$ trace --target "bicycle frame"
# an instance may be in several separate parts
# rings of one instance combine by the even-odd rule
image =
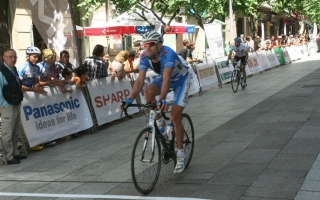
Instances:
[[[157,115],[161,113],[161,111],[157,111],[153,109],[151,109],[149,115],[149,117],[147,127],[151,128],[153,133],[155,133],[156,134],[152,134],[152,138],[151,149],[152,151],[150,160],[144,160],[144,155],[142,155],[141,160],[142,161],[149,162],[149,163],[153,162],[154,154],[155,149],[156,135],[159,137],[160,141],[161,144],[164,150],[168,152],[171,152],[170,146],[166,143],[166,141],[163,137],[161,133],[160,133],[155,120]],[[164,116],[163,116],[164,114],[161,115],[167,120],[169,120],[170,119]],[[175,132],[171,133],[174,134],[174,133]],[[145,147],[146,146],[142,147],[145,148]]]

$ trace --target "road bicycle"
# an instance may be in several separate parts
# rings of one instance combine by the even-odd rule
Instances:
[[[154,103],[148,103],[144,104],[131,104],[122,110],[128,118],[133,118],[127,114],[127,107],[137,107],[149,110],[149,114],[148,123],[146,127],[142,129],[135,141],[133,147],[131,159],[131,173],[133,182],[136,189],[143,194],[149,194],[154,188],[160,175],[161,163],[167,164],[173,161],[175,167],[177,161],[176,159],[177,145],[174,132],[172,134],[172,140],[166,140],[160,132],[155,119],[157,114],[161,114],[164,119],[169,120],[162,111],[156,111],[157,105]],[[186,158],[186,164],[185,168],[187,168],[192,158],[194,146],[194,130],[192,121],[189,115],[184,112],[181,117],[181,120],[184,127],[184,131],[183,146]]]
[[[233,92],[236,93],[238,89],[238,87],[241,83],[242,78],[241,77],[241,71],[240,66],[241,62],[239,61],[237,62],[232,62],[232,64],[234,68],[233,72],[232,70],[231,79],[231,84]],[[242,89],[246,89],[244,88],[246,87],[241,85]]]

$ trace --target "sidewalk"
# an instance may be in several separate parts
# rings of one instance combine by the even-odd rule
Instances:
[[[319,53],[306,60],[299,61],[263,72],[248,79],[248,87],[244,90],[240,89],[237,93],[233,93],[230,85],[224,85],[222,89],[204,91],[204,95],[190,98],[186,111],[192,118],[195,127],[196,137],[194,155],[189,167],[186,171],[178,175],[173,175],[173,164],[162,165],[160,178],[154,191],[147,196],[154,197],[182,197],[231,200],[236,199],[244,200],[261,199],[320,199],[320,142],[320,99],[320,76]],[[0,192],[27,193],[77,194],[96,194],[141,196],[135,189],[131,181],[130,162],[132,146],[137,134],[145,124],[145,117],[135,117],[134,119],[111,123],[95,134],[88,134],[41,151],[32,153],[18,165],[0,166]],[[76,198],[33,197],[1,196],[0,200],[11,199],[74,199]]]

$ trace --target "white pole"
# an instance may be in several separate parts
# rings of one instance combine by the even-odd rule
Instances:
[[[230,27],[230,40],[232,40],[234,36],[233,21],[233,13],[232,0],[229,0],[229,13]]]
[[[30,34],[31,46],[34,46],[34,36],[33,29],[33,25],[31,24],[30,30]]]

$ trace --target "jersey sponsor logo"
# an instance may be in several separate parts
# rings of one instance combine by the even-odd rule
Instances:
[[[164,50],[163,53],[164,55],[168,54],[168,50]]]
[[[166,62],[166,65],[173,65],[173,62]]]

